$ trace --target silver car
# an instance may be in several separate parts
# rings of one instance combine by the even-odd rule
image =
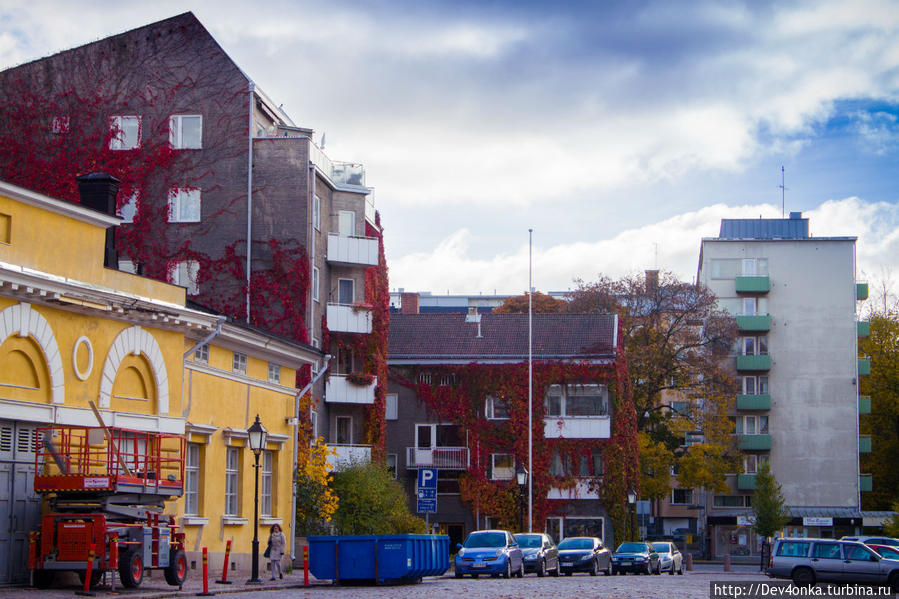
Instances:
[[[668,571],[671,576],[676,573],[684,575],[683,561],[683,557],[681,553],[673,542],[663,541],[661,542],[652,542],[651,544],[655,550],[659,554],[660,562],[660,571]]]
[[[786,538],[777,541],[773,549],[766,573],[769,577],[790,579],[798,586],[812,586],[819,582],[838,582],[889,585],[893,592],[899,592],[899,561],[884,559],[862,543],[830,539]]]

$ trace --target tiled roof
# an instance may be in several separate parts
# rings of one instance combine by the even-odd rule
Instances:
[[[471,321],[465,314],[392,314],[390,320],[388,361],[438,360],[493,360],[526,359],[528,354],[528,314],[480,314],[480,323]],[[616,320],[613,315],[597,314],[533,314],[533,357],[538,360],[553,359],[586,359],[615,358],[614,348]]]

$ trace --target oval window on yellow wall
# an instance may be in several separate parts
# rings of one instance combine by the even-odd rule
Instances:
[[[124,358],[118,368],[114,382],[110,407],[114,410],[119,411],[145,413],[156,413],[156,389],[153,373],[149,363],[142,354],[137,356],[129,355]]]
[[[34,340],[29,337],[22,337],[12,336],[3,341],[0,345],[0,398],[18,400],[49,403],[51,398],[49,373],[42,352]]]

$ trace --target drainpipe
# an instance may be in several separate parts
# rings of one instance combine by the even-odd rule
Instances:
[[[252,234],[252,196],[253,174],[253,118],[254,96],[254,82],[250,80],[248,89],[249,95],[248,128],[248,167],[247,190],[247,253],[246,284],[247,288],[246,295],[246,322],[250,324],[251,302],[250,288],[251,274]]]
[[[328,369],[329,363],[332,357],[330,354],[326,354],[322,368],[312,380],[300,391],[295,396],[295,408],[293,440],[293,470],[292,503],[291,515],[292,523],[291,546],[291,558],[293,561],[296,557],[296,538],[297,534],[296,523],[297,486],[298,478],[297,470],[298,466],[298,434],[300,423],[299,419],[300,413],[300,400],[321,378],[325,374]]]
[[[207,344],[213,339],[221,333],[222,326],[228,317],[224,316],[220,316],[217,323],[216,329],[196,344],[189,350],[183,354],[182,377],[182,391],[181,396],[184,397],[184,389],[186,365],[187,358],[199,348]],[[187,406],[183,411],[181,416],[186,419],[190,411],[192,397],[189,393]]]
[[[316,245],[314,221],[314,218],[310,218],[309,230],[310,232],[308,245],[312,248],[310,254],[311,269],[315,268]],[[314,335],[314,301],[310,292],[309,299],[309,316],[308,327],[310,342]],[[309,170],[309,176],[311,180],[311,194],[308,201],[315,203],[316,185],[315,165],[310,161]],[[319,291],[319,301],[321,301],[320,282],[321,284],[321,272],[320,270],[318,283]],[[309,140],[310,152],[313,143],[311,137]],[[321,204],[319,207],[319,218],[321,222]],[[330,348],[322,348],[326,353]],[[314,270],[310,270],[310,278],[313,271]]]

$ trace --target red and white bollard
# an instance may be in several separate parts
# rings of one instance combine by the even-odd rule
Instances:
[[[304,586],[309,587],[309,550],[308,545],[303,545],[303,557],[304,579]]]
[[[222,576],[220,580],[216,581],[219,584],[232,584],[232,582],[227,580],[228,568],[231,548],[232,540],[228,539],[226,543],[226,548],[223,565]]]
[[[203,585],[203,592],[195,594],[198,596],[212,596],[216,594],[209,591],[208,582],[208,551],[206,547],[203,547],[202,554],[202,563]]]

